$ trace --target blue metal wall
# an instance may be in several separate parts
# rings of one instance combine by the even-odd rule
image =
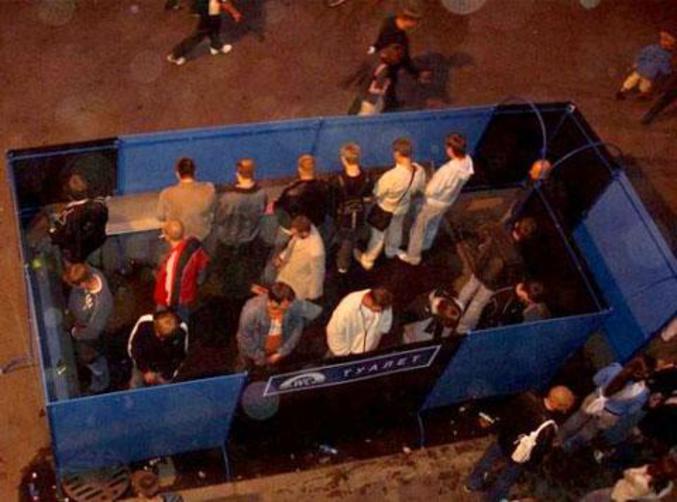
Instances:
[[[438,164],[445,160],[444,136],[451,131],[462,131],[467,137],[471,151],[481,136],[493,112],[493,107],[390,114],[373,117],[342,117],[298,120],[282,122],[127,136],[119,138],[118,193],[123,194],[159,190],[176,182],[173,166],[179,157],[189,156],[197,162],[199,179],[221,183],[233,181],[235,160],[244,157],[256,159],[259,179],[270,179],[295,175],[297,157],[304,153],[316,154],[320,170],[335,170],[339,167],[338,154],[341,145],[349,141],[357,141],[363,147],[363,164],[369,166],[386,166],[392,163],[391,142],[398,137],[406,136],[414,140],[416,160],[434,160]]]
[[[599,313],[503,327],[490,330],[473,332],[468,335],[424,403],[422,410],[437,408],[468,400],[508,394],[545,386],[568,357],[585,343],[589,335],[600,323],[607,313]]]
[[[613,312],[604,325],[607,338],[619,359],[624,360],[628,358],[677,311],[677,262],[624,174],[618,173],[617,177],[598,200],[574,233],[574,237],[607,301]]]
[[[188,451],[219,447],[225,443],[246,375],[242,373],[233,375],[83,398],[49,404],[47,408],[50,422],[54,453],[60,473],[84,470]]]

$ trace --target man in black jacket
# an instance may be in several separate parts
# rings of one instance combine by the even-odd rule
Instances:
[[[177,315],[170,311],[162,311],[153,315],[149,314],[140,317],[133,329],[128,342],[128,353],[134,364],[130,386],[132,388],[170,383],[175,377],[187,354],[188,346],[188,330],[186,325],[180,321]]]
[[[399,64],[389,66],[391,82],[384,97],[384,112],[396,110],[398,104],[396,94],[396,89],[399,72],[402,68],[416,78],[426,82],[430,76],[429,71],[422,71],[413,64],[410,54],[410,46],[407,32],[417,27],[422,17],[422,11],[416,2],[409,0],[401,5],[395,16],[388,17],[384,22],[378,35],[377,39],[369,49],[368,54],[377,54],[383,49],[394,44],[400,45],[403,50],[403,56]]]
[[[60,248],[64,260],[68,263],[83,263],[89,255],[101,247],[106,239],[106,226],[108,219],[108,210],[103,197],[88,198],[88,185],[84,177],[78,174],[74,174],[69,177],[67,188],[71,201],[53,219],[49,228],[49,232],[52,243]]]
[[[532,392],[525,392],[514,397],[506,404],[506,412],[498,425],[497,439],[489,447],[475,466],[466,482],[465,487],[467,491],[484,491],[484,500],[492,502],[507,498],[511,487],[517,480],[524,469],[539,463],[552,444],[556,434],[556,425],[551,422],[557,412],[566,413],[574,404],[575,398],[572,392],[565,386],[552,387],[544,399]],[[521,439],[532,434],[536,442],[526,459],[516,454],[516,450]],[[497,477],[489,482],[489,475],[500,462],[505,464],[495,475]],[[534,433],[540,428],[539,434]]]

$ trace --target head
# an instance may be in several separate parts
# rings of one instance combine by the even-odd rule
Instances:
[[[437,316],[446,328],[454,328],[458,325],[462,312],[460,306],[454,301],[446,299],[442,299],[437,306]]]
[[[656,362],[654,358],[645,354],[640,354],[628,362],[624,368],[630,378],[636,381],[644,380],[648,378],[655,369]]]
[[[168,311],[162,311],[154,314],[153,320],[154,332],[156,337],[161,340],[165,340],[170,338],[179,330],[180,322],[179,317],[174,312],[166,310]]]
[[[379,56],[381,60],[384,64],[392,66],[397,65],[401,62],[404,56],[404,47],[399,44],[391,44],[383,49],[379,52]]]
[[[530,180],[535,181],[546,179],[550,175],[552,167],[551,163],[545,159],[539,159],[534,162],[531,167],[529,171],[529,176]]]
[[[545,398],[545,405],[548,410],[562,413],[566,413],[572,408],[575,403],[576,398],[572,391],[568,387],[559,385],[551,388]]]
[[[667,454],[647,466],[647,473],[656,480],[665,481],[677,480],[677,458],[671,454]]]
[[[295,300],[295,294],[292,288],[284,282],[276,282],[269,288],[268,293],[267,307],[269,316],[274,317],[284,315],[284,314]]]
[[[255,163],[253,159],[249,158],[244,158],[237,161],[236,166],[236,178],[238,182],[250,182],[254,181]]]
[[[86,289],[91,286],[94,280],[94,276],[88,266],[82,263],[76,263],[69,266],[65,271],[63,275],[64,281],[75,287]]]
[[[168,220],[164,225],[162,229],[162,238],[169,243],[172,244],[180,242],[184,236],[184,227],[182,223],[178,220]]]
[[[73,174],[68,178],[67,187],[67,192],[69,197],[73,200],[80,200],[86,198],[88,194],[88,184],[86,180],[82,175],[78,174]]]
[[[661,30],[659,33],[659,43],[661,47],[667,50],[672,51],[674,50],[676,41],[676,37],[675,33],[668,30]]]
[[[522,302],[528,305],[543,302],[545,295],[545,289],[543,284],[539,281],[532,280],[527,280],[516,285],[515,292]]]
[[[159,493],[160,487],[159,477],[154,472],[143,470],[138,470],[133,473],[131,477],[131,484],[133,490],[137,496],[149,499],[155,497]]]
[[[535,219],[531,217],[523,217],[514,223],[513,228],[512,235],[516,242],[520,242],[525,241],[531,239],[535,235],[538,228],[537,224]]]
[[[185,157],[180,158],[175,167],[176,176],[180,180],[191,180],[195,178],[195,174],[196,168],[195,164],[191,158]]]
[[[305,239],[310,235],[311,231],[311,227],[312,223],[306,216],[300,215],[294,218],[291,223],[291,231],[292,235],[301,239]]]
[[[314,156],[309,154],[304,154],[299,157],[297,163],[297,169],[299,178],[307,180],[314,179],[315,175],[316,165]]]
[[[359,167],[361,151],[360,147],[355,143],[347,143],[342,146],[340,150],[340,157],[344,168],[353,167]]]
[[[466,155],[467,142],[464,136],[458,133],[451,133],[446,137],[445,146],[446,144],[447,155],[451,158],[464,158]]]
[[[413,0],[401,0],[396,16],[396,23],[399,28],[406,31],[415,28],[419,23],[422,17],[422,11],[417,1]]]
[[[413,145],[411,141],[407,138],[402,137],[395,140],[392,145],[393,155],[395,162],[399,163],[406,162],[410,162],[412,158],[413,154]]]
[[[381,287],[376,287],[372,289],[363,297],[362,304],[370,310],[374,312],[381,312],[391,307],[393,302],[393,295],[388,289]]]

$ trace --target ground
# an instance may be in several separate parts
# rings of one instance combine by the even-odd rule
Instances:
[[[340,88],[339,83],[359,62],[393,2],[386,0],[350,0],[338,9],[327,9],[320,0],[240,0],[247,19],[242,27],[226,26],[235,48],[228,56],[210,57],[203,46],[198,58],[179,68],[164,62],[165,53],[196,23],[185,11],[163,12],[163,0],[53,0],[9,1],[0,2],[0,53],[2,96],[0,103],[0,144],[2,150],[161,130],[345,113],[354,96],[351,91]],[[674,242],[677,201],[675,108],[647,128],[638,123],[647,103],[614,101],[613,95],[639,48],[656,40],[658,28],[677,23],[677,4],[670,0],[558,0],[493,0],[472,2],[425,0],[426,20],[412,38],[413,54],[426,54],[448,71],[431,105],[468,106],[498,102],[511,95],[538,101],[569,100],[575,102],[602,139],[621,147],[631,178],[664,234]],[[6,500],[14,498],[20,470],[49,439],[37,367],[29,365],[0,376],[0,492]],[[0,295],[0,365],[33,353],[28,330],[28,313],[13,208],[4,166],[0,191],[0,227],[5,243],[0,249],[0,272],[4,280]],[[474,5],[482,7],[466,16],[456,15],[449,8]],[[413,91],[410,106],[420,104],[420,96]]]

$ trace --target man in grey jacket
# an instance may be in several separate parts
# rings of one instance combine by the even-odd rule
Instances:
[[[91,372],[91,378],[88,393],[98,393],[104,391],[109,385],[109,372],[106,358],[101,352],[100,338],[113,310],[113,298],[106,280],[101,272],[85,264],[79,263],[70,266],[64,274],[64,280],[72,286],[68,302],[68,310],[74,321],[70,333],[75,343],[75,348],[79,361],[85,365]]]
[[[281,282],[276,282],[268,289],[267,293],[256,296],[246,302],[240,315],[238,331],[236,335],[240,357],[245,367],[250,369],[267,365],[275,365],[292,353],[301,338],[303,327],[303,317],[300,303],[296,301],[295,293],[290,286]]]

